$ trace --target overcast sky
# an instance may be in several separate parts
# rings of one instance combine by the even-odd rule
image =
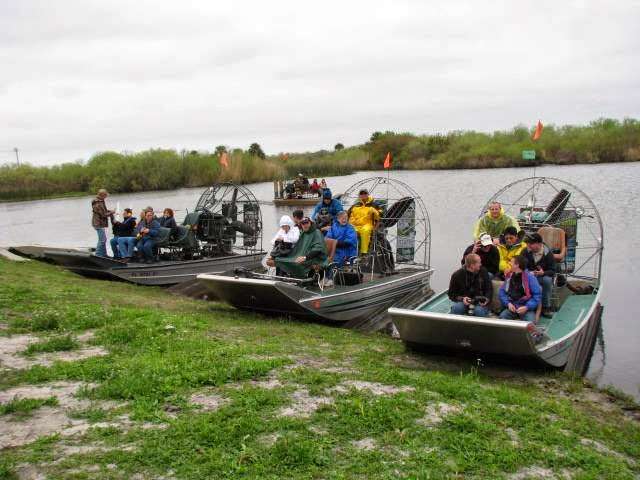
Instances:
[[[101,150],[138,150],[156,147],[212,150],[218,144],[247,148],[255,140],[269,153],[330,148],[338,141],[348,145],[363,143],[375,129],[432,133],[461,129],[491,131],[534,122],[582,124],[600,117],[640,117],[640,1],[393,1],[253,2],[245,1],[213,2],[0,0],[0,164],[15,160],[11,149],[19,147],[21,160],[38,165],[86,159]]]

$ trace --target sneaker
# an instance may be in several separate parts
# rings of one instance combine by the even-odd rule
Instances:
[[[548,318],[552,318],[553,314],[553,312],[549,309],[543,308],[542,312],[541,313],[542,316]]]

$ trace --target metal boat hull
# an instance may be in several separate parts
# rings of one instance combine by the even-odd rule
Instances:
[[[463,350],[481,353],[534,358],[550,366],[561,367],[566,365],[571,355],[575,353],[575,346],[584,344],[584,337],[587,333],[589,324],[599,321],[600,312],[599,293],[593,296],[590,308],[582,310],[573,328],[560,338],[548,338],[539,344],[535,343],[531,334],[536,329],[531,323],[517,320],[505,320],[494,318],[483,318],[437,312],[420,311],[420,307],[413,309],[390,308],[388,312],[399,333],[402,340],[411,345],[458,350]]]
[[[431,270],[410,270],[397,273],[379,280],[352,286],[339,286],[321,291],[303,287],[281,281],[240,277],[232,274],[216,275],[205,274],[197,276],[199,280],[206,285],[213,295],[240,309],[249,310],[274,315],[283,315],[321,321],[343,323],[362,319],[379,314],[403,298],[417,291],[428,289]]]
[[[237,267],[253,268],[258,265],[265,254],[264,252],[251,254],[208,258],[184,261],[162,261],[151,264],[135,263],[125,263],[114,259],[96,256],[85,252],[53,251],[45,251],[44,257],[78,274],[93,278],[125,280],[132,283],[144,285],[172,285],[195,279],[200,273],[221,273]]]

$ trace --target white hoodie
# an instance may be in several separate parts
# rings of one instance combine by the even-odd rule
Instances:
[[[295,224],[292,219],[287,215],[281,216],[281,218],[279,223],[280,227],[287,225],[290,227],[288,232],[285,232],[283,228],[280,228],[270,243],[273,245],[275,244],[276,240],[281,240],[287,243],[295,244],[298,241],[300,233],[298,228],[295,227]]]

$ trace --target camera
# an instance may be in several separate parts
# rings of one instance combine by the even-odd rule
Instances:
[[[468,307],[468,311],[469,315],[473,315],[475,308],[476,305],[486,303],[488,299],[484,296],[476,296],[471,299],[470,304]]]

